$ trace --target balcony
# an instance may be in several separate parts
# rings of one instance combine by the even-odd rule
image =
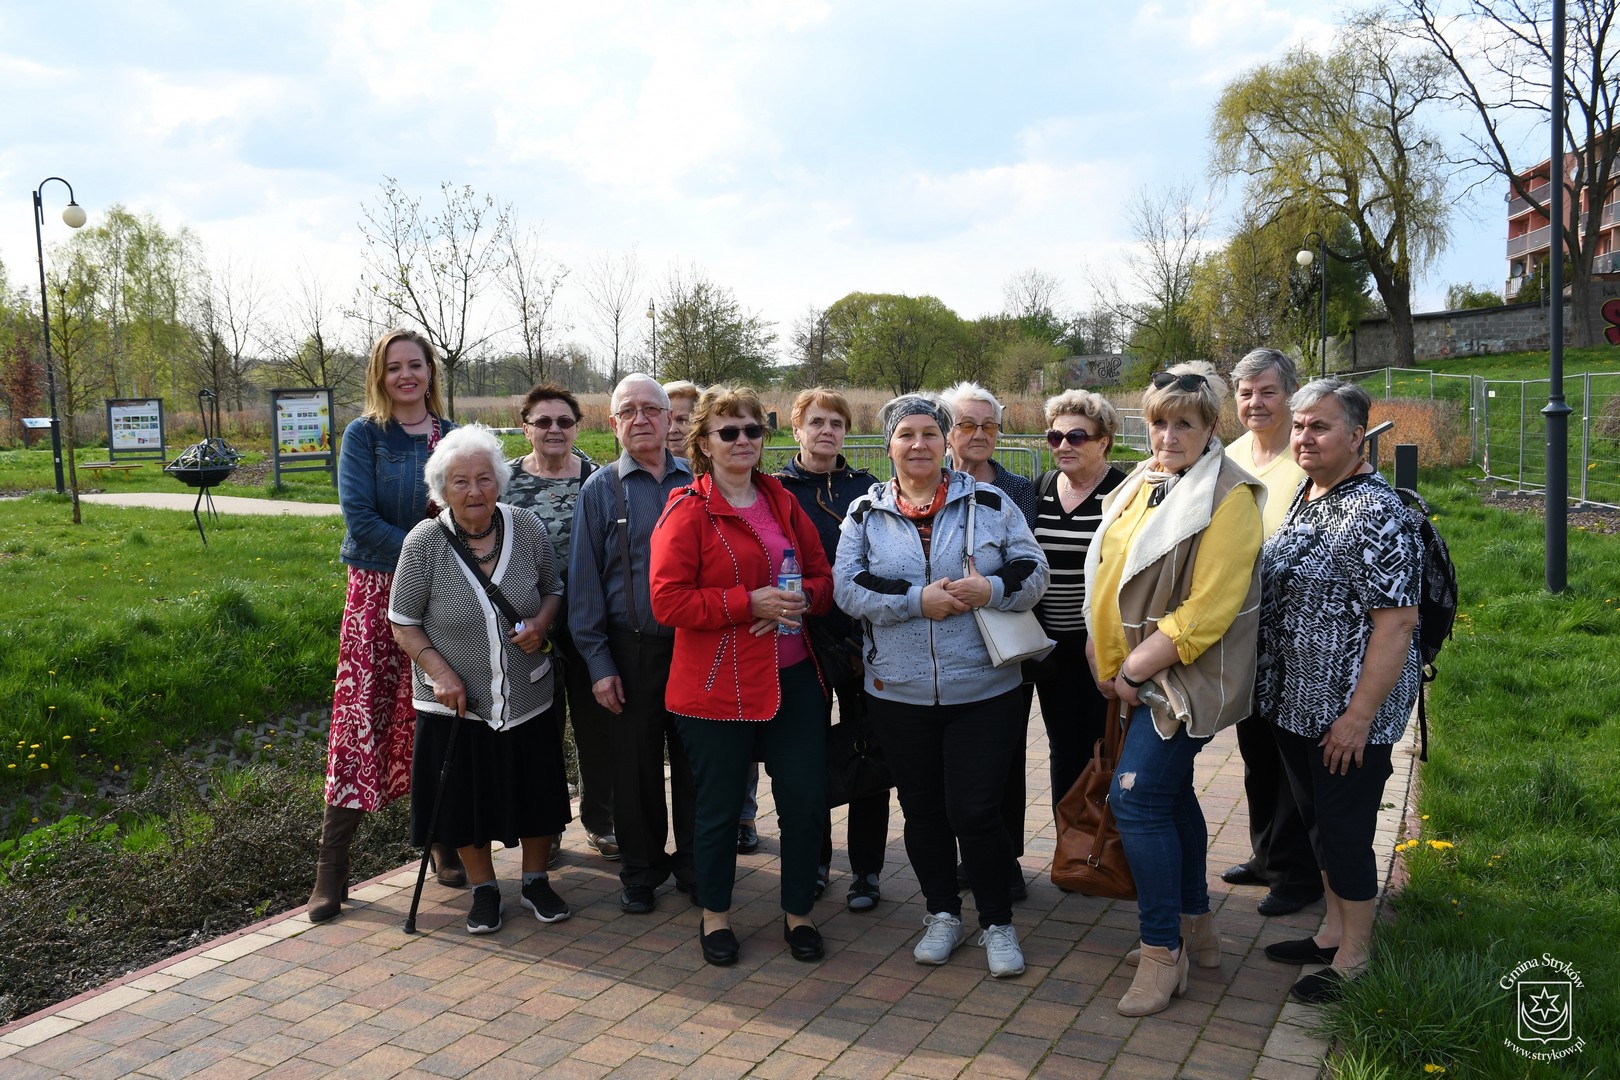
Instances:
[[[1530,201],[1521,197],[1514,196],[1510,188],[1508,200],[1508,206],[1507,215],[1510,219],[1530,211],[1532,207]],[[1546,181],[1530,189],[1530,194],[1544,206],[1549,195],[1551,184]]]
[[[1509,238],[1507,242],[1507,257],[1511,259],[1529,252],[1550,248],[1550,226],[1544,226],[1517,237]]]
[[[1620,272],[1620,250],[1596,256],[1593,261],[1593,273],[1615,273]]]

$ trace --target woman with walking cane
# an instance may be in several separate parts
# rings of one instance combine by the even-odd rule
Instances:
[[[424,475],[434,500],[447,507],[437,518],[418,524],[405,539],[388,609],[396,640],[413,660],[413,698],[417,715],[412,777],[412,843],[444,842],[458,849],[474,894],[466,926],[471,934],[489,934],[502,927],[503,904],[492,861],[491,841],[522,847],[521,901],[542,923],[567,919],[571,910],[549,885],[546,868],[550,845],[571,819],[560,735],[554,725],[534,721],[551,706],[554,682],[547,635],[559,608],[562,589],[544,524],[531,511],[497,504],[511,474],[499,442],[487,428],[477,424],[446,435],[429,459]],[[442,774],[445,783],[435,822],[432,813]],[[453,751],[453,767],[443,767]]]

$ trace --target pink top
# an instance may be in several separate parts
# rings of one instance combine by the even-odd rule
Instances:
[[[779,574],[784,554],[789,545],[787,536],[772,514],[769,505],[762,496],[746,508],[733,508],[753,530],[764,544],[769,557],[773,586]],[[803,632],[796,634],[777,634],[778,668],[787,668],[810,657]]]

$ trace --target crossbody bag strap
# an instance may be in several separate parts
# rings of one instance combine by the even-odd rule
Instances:
[[[497,585],[480,571],[471,553],[453,531],[442,519],[438,519],[437,523],[446,536],[452,549],[472,573],[475,580],[479,582],[491,602],[514,628],[523,620]]]
[[[969,491],[968,500],[966,530],[963,568],[964,576],[968,576],[973,572],[969,561],[974,550],[976,495],[976,489]]]
[[[624,568],[625,594],[631,628],[639,632],[643,623],[637,609],[635,595],[635,580],[631,556],[627,502],[623,479],[616,465],[610,465],[616,500],[616,523],[618,528],[620,553]]]

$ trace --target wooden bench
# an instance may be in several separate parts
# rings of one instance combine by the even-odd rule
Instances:
[[[87,462],[78,464],[77,469],[91,471],[101,471],[114,470],[121,471],[127,478],[133,470],[144,468],[144,463],[123,463],[107,461],[108,462]]]

